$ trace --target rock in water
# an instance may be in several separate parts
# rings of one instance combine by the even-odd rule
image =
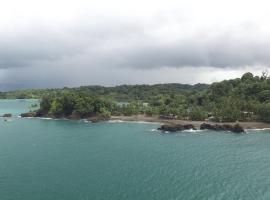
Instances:
[[[206,130],[204,129],[219,131],[230,131],[236,133],[243,133],[245,132],[243,127],[238,124],[233,125],[227,124],[211,124],[203,123],[202,125],[201,123],[200,130]]]
[[[233,132],[238,133],[244,133],[245,131],[243,127],[238,124],[235,124],[233,128]]]
[[[1,117],[6,117],[7,118],[12,117],[12,114],[11,114],[7,113],[9,114],[5,114]]]
[[[174,132],[188,130],[193,129],[191,130],[196,130],[196,128],[191,124],[177,124],[173,125],[173,124],[170,125],[166,124],[168,125],[163,125],[159,128],[157,129],[163,131]]]
[[[37,113],[35,112],[29,112],[27,113],[23,113],[22,112],[21,117],[36,117]]]

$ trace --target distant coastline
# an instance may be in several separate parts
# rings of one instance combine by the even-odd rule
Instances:
[[[226,80],[208,85],[204,85],[198,84],[193,86],[189,85],[177,84],[139,85],[125,85],[113,87],[106,87],[94,86],[74,88],[39,90],[18,91],[11,93],[0,93],[0,97],[18,97],[16,98],[37,97],[40,99],[39,103],[31,105],[30,110],[33,112],[22,114],[22,117],[46,117],[60,119],[72,119],[76,120],[85,119],[89,121],[96,122],[112,120],[158,122],[171,125],[173,131],[172,125],[180,125],[173,128],[182,130],[181,125],[190,125],[197,129],[204,123],[208,123],[207,128],[215,130],[234,130],[230,129],[237,124],[245,129],[251,129],[270,128],[270,78],[267,73],[263,73],[260,77],[247,72],[240,78]]]
[[[182,125],[189,124],[193,125],[195,129],[200,129],[201,124],[206,123],[212,125],[229,125],[234,126],[232,125],[238,124],[246,130],[253,129],[270,129],[270,123],[260,122],[253,122],[255,121],[249,122],[213,122],[205,120],[205,121],[182,120],[178,119],[163,119],[157,116],[136,115],[128,116],[110,116],[109,118],[103,119],[99,119],[94,117],[86,119],[82,118],[73,118],[67,117],[69,118],[61,117],[37,116],[32,116],[26,115],[24,116],[22,115],[23,118],[30,118],[51,119],[55,119],[76,120],[85,120],[91,122],[97,123],[98,122],[110,122],[108,121],[115,122],[140,122],[159,123],[160,125],[164,124],[173,125]],[[33,112],[28,113],[32,115]]]

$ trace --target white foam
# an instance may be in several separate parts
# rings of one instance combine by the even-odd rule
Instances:
[[[22,117],[20,118],[32,119],[36,119],[49,120],[58,120],[56,119],[55,119],[47,117]]]
[[[55,120],[53,118],[45,117],[40,117],[40,119],[49,120]]]
[[[108,123],[122,123],[126,121],[120,120],[109,120]]]
[[[247,131],[259,131],[270,130],[270,128],[264,128],[258,129],[260,128],[256,128],[254,129],[247,129]]]
[[[204,131],[206,130],[197,130],[190,129],[182,131],[183,132],[195,133]]]

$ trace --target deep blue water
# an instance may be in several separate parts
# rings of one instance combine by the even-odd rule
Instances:
[[[7,122],[0,118],[0,200],[125,200],[129,199],[140,200],[146,200],[153,199],[157,200],[190,199],[209,200],[226,199],[230,200],[239,199],[247,200],[260,199],[270,199],[270,166],[270,131],[251,131],[247,134],[243,135],[221,132],[204,131],[200,132],[188,132],[173,134],[163,134],[154,130],[160,125],[156,124],[132,123],[104,123],[94,124],[78,121],[13,118]]]

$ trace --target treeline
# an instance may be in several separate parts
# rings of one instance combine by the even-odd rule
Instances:
[[[218,83],[213,83],[205,92],[202,96],[197,96],[195,104],[196,104],[208,112],[211,112],[212,116],[218,121],[263,121],[270,122],[270,80],[267,73],[263,72],[261,76],[255,76],[251,73],[246,73],[240,78],[230,80],[226,80]]]
[[[7,92],[0,92],[0,99],[40,99],[45,96],[51,95],[54,96],[61,95],[67,93],[81,94],[83,93],[92,96],[101,96],[114,99],[115,101],[124,102],[130,102],[134,100],[142,100],[147,101],[153,98],[154,96],[163,95],[183,94],[186,95],[206,89],[209,86],[206,84],[199,84],[193,85],[173,83],[174,84],[166,84],[144,85],[122,85],[113,87],[93,86],[83,86],[75,88],[67,88],[67,87],[60,89],[38,89],[18,90]]]
[[[115,111],[117,106],[115,102],[109,99],[100,97],[93,97],[89,95],[83,94],[66,92],[56,96],[54,95],[49,95],[45,96],[41,99],[39,111],[37,112],[39,116],[47,116],[59,118],[65,117],[77,119],[93,117],[100,117],[100,119],[108,119],[111,115]]]
[[[103,118],[108,118],[112,115],[135,115],[142,114],[159,116],[165,118],[173,118],[195,120],[203,120],[207,119],[215,121],[229,122],[242,121],[263,121],[270,122],[270,80],[267,73],[264,72],[261,76],[255,76],[251,73],[246,73],[240,78],[214,83],[210,85],[198,84],[193,86],[189,85],[176,84],[142,85],[109,87],[91,86],[75,88],[71,88],[44,90],[36,90],[18,91],[18,93],[26,95],[31,91],[31,95],[38,95],[34,98],[41,98],[40,112],[58,117],[76,116],[82,118],[94,116],[100,116]],[[16,93],[6,93],[6,97]]]

